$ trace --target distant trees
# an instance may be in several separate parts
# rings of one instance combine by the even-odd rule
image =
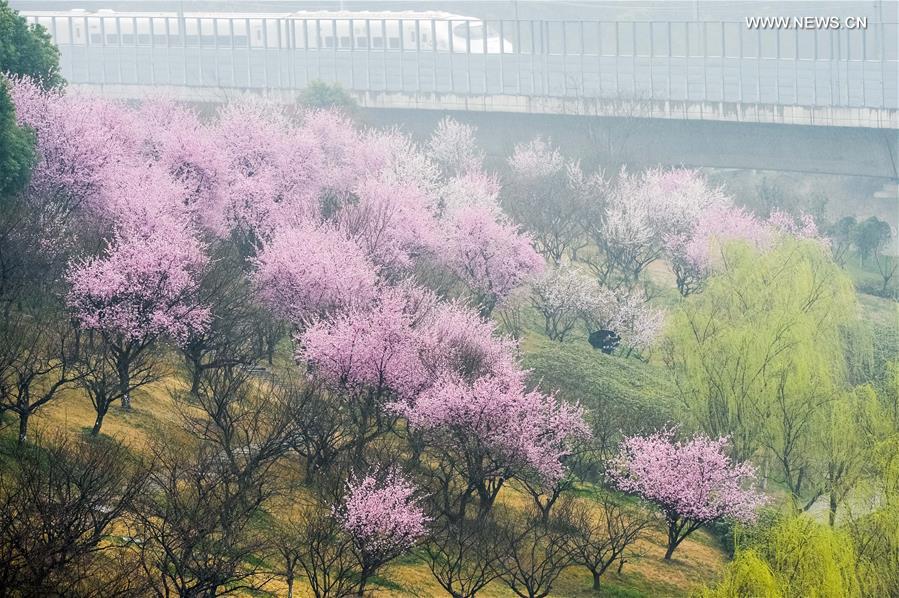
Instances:
[[[617,460],[613,462],[609,474],[615,485],[623,491],[633,493],[657,505],[663,512],[667,523],[668,541],[665,559],[670,559],[682,541],[699,528],[711,522],[726,518],[746,522],[754,522],[758,509],[768,500],[755,489],[746,487],[755,482],[755,470],[748,462],[733,463],[726,454],[727,439],[714,440],[700,436],[681,442],[675,441],[673,432],[664,431],[648,436],[633,436],[624,440]]]

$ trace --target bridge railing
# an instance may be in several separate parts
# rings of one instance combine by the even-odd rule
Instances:
[[[743,22],[630,21],[626,22],[405,19],[325,19],[229,17],[131,17],[90,15],[78,16],[31,16],[30,20],[44,25],[60,48],[62,74],[72,83],[252,89],[300,90],[313,80],[336,82],[353,91],[522,96],[759,104],[786,106],[899,109],[899,88],[896,23],[870,23],[868,30],[749,30]]]

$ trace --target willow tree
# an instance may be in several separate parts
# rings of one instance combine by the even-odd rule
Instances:
[[[825,423],[829,407],[846,385],[845,333],[857,325],[856,304],[851,282],[832,260],[825,245],[815,240],[798,240],[785,237],[762,253],[740,242],[722,247],[720,273],[710,279],[705,291],[685,300],[672,317],[664,345],[664,359],[673,373],[680,398],[699,428],[712,437],[729,436],[737,459],[743,460],[762,452],[776,479],[785,484],[796,499],[803,498],[807,507],[823,492],[820,458],[815,455],[813,439]]]
[[[819,523],[804,515],[784,518],[758,534],[743,547],[738,549],[720,582],[716,586],[698,593],[704,598],[728,598],[742,596],[756,596],[768,598],[786,598],[796,596],[815,596],[821,598],[855,598],[863,595],[857,568],[857,557],[848,534]]]

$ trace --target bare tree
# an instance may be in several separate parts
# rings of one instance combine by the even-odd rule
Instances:
[[[507,514],[500,533],[501,556],[497,564],[497,571],[500,579],[518,596],[525,598],[545,598],[563,570],[572,563],[574,531],[567,508],[559,511],[546,522],[534,511]]]
[[[497,544],[497,527],[491,520],[477,520],[465,519],[454,521],[443,519],[440,526],[433,532],[430,542],[424,548],[425,558],[431,572],[442,588],[455,598],[472,598],[498,576],[497,565],[500,557]]]
[[[18,443],[21,447],[26,442],[29,420],[36,411],[59,396],[61,390],[70,386],[80,378],[81,374],[73,368],[68,356],[66,327],[49,315],[35,316],[15,311],[0,323],[0,411],[10,411],[17,414],[19,420]]]
[[[298,541],[297,559],[309,582],[313,595],[317,598],[338,598],[357,594],[359,571],[352,540],[326,505],[316,505],[305,510],[298,526]]]
[[[593,590],[600,590],[601,576],[617,561],[619,565],[619,573],[632,550],[633,545],[652,524],[654,519],[650,514],[636,506],[630,505],[604,489],[599,496],[599,509],[594,506],[579,505],[573,509],[573,521],[577,531],[574,537],[574,558],[576,563],[587,568],[593,576]]]
[[[158,380],[162,373],[156,361],[156,355],[150,352],[142,352],[131,364],[127,384],[122,386],[115,355],[103,336],[89,330],[86,334],[80,333],[76,356],[73,360],[73,369],[79,374],[75,384],[85,392],[93,405],[96,415],[95,422],[90,433],[94,436],[98,435],[110,407],[118,400],[123,400],[125,395],[130,395],[136,390]]]
[[[153,450],[159,465],[150,480],[154,491],[143,497],[134,513],[135,535],[143,540],[138,547],[142,565],[150,578],[156,595],[202,596],[221,595],[262,588],[272,577],[252,557],[266,550],[268,537],[258,524],[258,519],[266,505],[283,489],[272,469],[289,448],[291,410],[287,402],[289,398],[276,384],[249,380],[247,375],[214,370],[206,372],[192,401],[177,396],[189,432],[194,438],[178,447],[156,446]]]
[[[58,434],[45,439],[38,437],[33,446],[21,447],[14,455],[15,461],[0,474],[0,596],[141,596],[144,590],[138,565],[122,547],[106,540],[125,512],[145,489],[146,467],[130,458],[124,446],[117,441],[100,442]]]

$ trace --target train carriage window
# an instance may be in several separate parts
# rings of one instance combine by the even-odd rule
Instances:
[[[294,44],[297,49],[304,49],[307,47],[306,26],[306,21],[300,20],[292,20],[293,26]]]
[[[433,51],[435,47],[434,44],[434,33],[432,30],[432,21],[422,20],[415,21],[418,34],[419,42],[419,49],[423,51]]]
[[[393,50],[397,50],[401,49],[401,45],[399,21],[395,20],[389,20],[385,22],[385,27],[388,49]]]
[[[89,33],[89,43],[93,45],[100,45],[103,43],[102,34],[100,27],[100,23],[101,19],[97,18],[88,18],[87,29]]]
[[[135,19],[131,18],[125,18],[121,19],[120,18],[119,29],[120,44],[130,46],[136,44],[135,33]]]
[[[347,50],[352,48],[352,31],[349,20],[338,20],[335,25],[338,41],[338,47],[343,50]]]
[[[200,20],[200,25],[201,45],[205,47],[214,47],[216,44],[216,34],[215,30],[214,19],[205,18]]]
[[[280,27],[280,19],[264,19],[265,30],[264,41],[267,48],[277,48],[281,46]]]
[[[249,19],[248,28],[249,44],[251,48],[259,48],[263,47],[263,23],[261,19]]]
[[[469,37],[469,29],[471,25],[468,21],[453,21],[451,28],[451,41],[452,51],[458,53],[467,53],[470,44]]]
[[[72,42],[69,27],[68,18],[59,18],[53,17],[53,38],[57,44],[71,44]]]
[[[329,49],[335,49],[336,45],[334,26],[334,21],[330,20],[320,21],[320,33],[323,47]]]
[[[307,49],[316,49],[320,46],[319,39],[319,23],[315,20],[311,20],[307,21],[303,21],[306,33],[305,37]]]
[[[434,21],[434,31],[436,47],[438,51],[450,51],[451,33],[450,22],[444,21]]]
[[[383,22],[379,20],[369,21],[370,25],[371,47],[374,49],[382,49],[385,47],[384,40],[384,31]]]
[[[143,46],[149,46],[151,43],[151,23],[149,18],[136,18],[136,31],[137,35],[136,44]]]
[[[503,41],[503,53],[514,53],[519,51],[520,46],[520,42],[515,21],[504,21],[498,22],[500,37]],[[585,43],[589,40],[596,40],[591,36],[587,35],[585,38]]]
[[[199,19],[187,19],[184,21],[185,25],[185,33],[184,37],[186,46],[190,46],[195,47],[200,45],[200,30]]]
[[[157,46],[164,46],[168,45],[167,24],[167,18],[153,18],[151,21],[153,41],[153,44]]]
[[[246,20],[241,20],[229,19],[230,25],[230,32],[233,45],[237,48],[245,48],[249,46],[248,28]]]

